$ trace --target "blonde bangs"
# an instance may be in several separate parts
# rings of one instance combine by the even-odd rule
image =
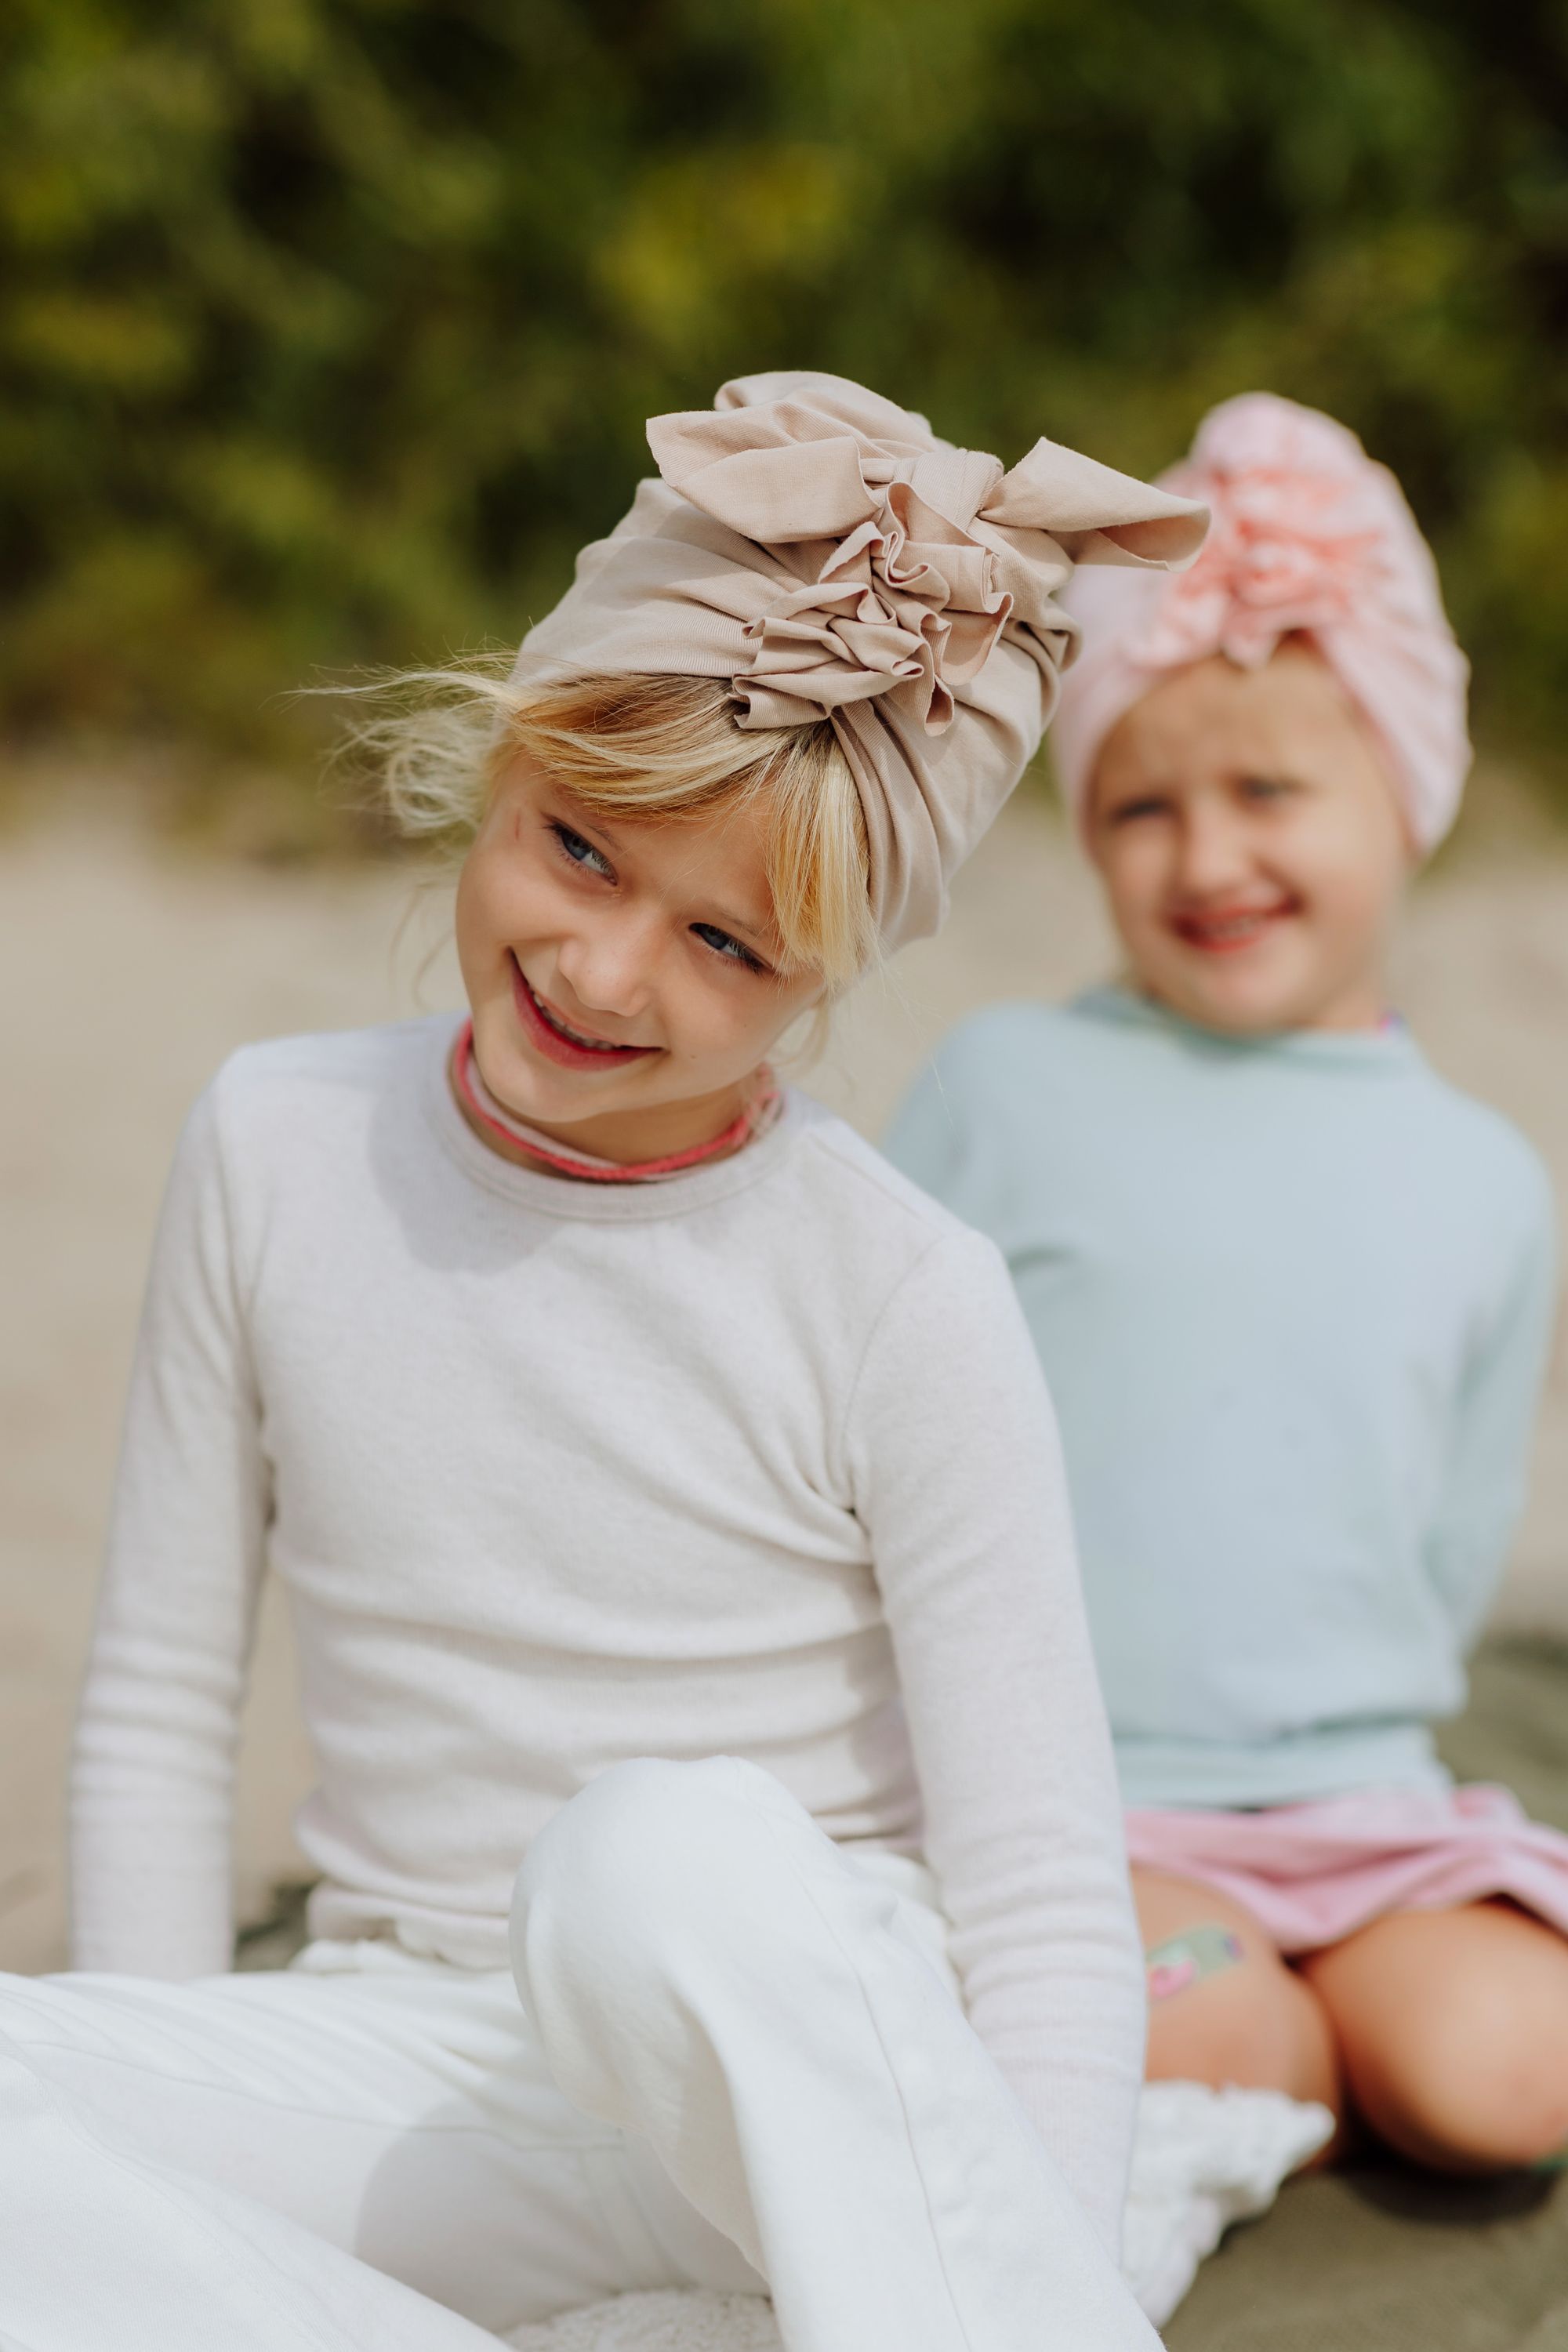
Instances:
[[[384,801],[398,827],[410,836],[465,841],[478,826],[499,773],[518,749],[526,751],[587,805],[634,820],[697,821],[763,797],[768,807],[767,875],[778,932],[790,970],[818,971],[834,995],[853,982],[874,959],[876,944],[869,907],[868,840],[860,799],[841,746],[826,719],[793,730],[749,732],[739,728],[727,680],[684,676],[588,674],[531,685],[482,662],[402,674],[383,683],[396,705],[356,724],[353,739],[377,762]]]

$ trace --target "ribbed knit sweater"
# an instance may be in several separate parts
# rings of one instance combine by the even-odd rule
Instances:
[[[595,1186],[510,1165],[464,1125],[444,1075],[453,1024],[447,1018],[246,1049],[228,1063],[191,1115],[167,1192],[139,1346],[104,1587],[81,1713],[74,1784],[75,1960],[82,1967],[181,1977],[229,1965],[232,1773],[248,1643],[265,1568],[289,1589],[319,1776],[298,1833],[321,1878],[310,1925],[329,1938],[385,1934],[463,1968],[504,1966],[507,1908],[521,1855],[556,1807],[619,1759],[736,1754],[767,1768],[845,1847],[921,1851],[935,1874],[971,2019],[1107,2237],[1116,2229],[1142,2051],[1142,1979],[1121,1863],[1113,1765],[1089,1655],[1053,1423],[1043,1381],[999,1255],[802,1096],[744,1151],[657,1185]]]

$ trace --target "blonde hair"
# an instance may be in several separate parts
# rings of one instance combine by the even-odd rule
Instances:
[[[400,674],[380,683],[395,706],[354,726],[353,740],[378,761],[381,798],[405,835],[466,844],[482,819],[497,778],[513,751],[526,751],[590,807],[632,819],[696,820],[731,811],[755,798],[767,803],[766,874],[787,969],[821,972],[830,996],[850,985],[875,958],[876,942],[869,905],[868,838],[861,802],[844,753],[826,719],[787,730],[750,732],[740,728],[728,680],[679,675],[583,673],[534,683],[500,674],[500,659]]]

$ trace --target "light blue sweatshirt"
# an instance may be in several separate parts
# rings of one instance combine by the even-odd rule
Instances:
[[[1093,1635],[1130,1806],[1250,1807],[1298,1801],[1371,1785],[1443,1785],[1427,1727],[1464,1703],[1464,1658],[1486,1612],[1520,1507],[1556,1293],[1551,1186],[1534,1152],[1503,1118],[1439,1080],[1405,1029],[1235,1041],[1190,1025],[1120,990],[1103,989],[1058,1010],[1023,1003],[992,1009],[958,1028],[907,1097],[886,1149],[896,1164],[1005,1252],[1055,1398],[1064,1439]]]

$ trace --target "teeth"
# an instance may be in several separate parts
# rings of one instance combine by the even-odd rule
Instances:
[[[1195,918],[1190,924],[1189,929],[1200,940],[1228,940],[1256,936],[1270,920],[1270,913],[1265,912],[1221,919],[1205,920]]]
[[[620,1050],[607,1042],[584,1036],[546,1013],[545,1018],[548,1025],[564,1039],[585,1050],[610,1053]]]
[[[552,1015],[534,992],[533,1001],[546,1024],[557,1034],[582,1049],[609,1054],[623,1050],[612,1043],[582,1035]]]

